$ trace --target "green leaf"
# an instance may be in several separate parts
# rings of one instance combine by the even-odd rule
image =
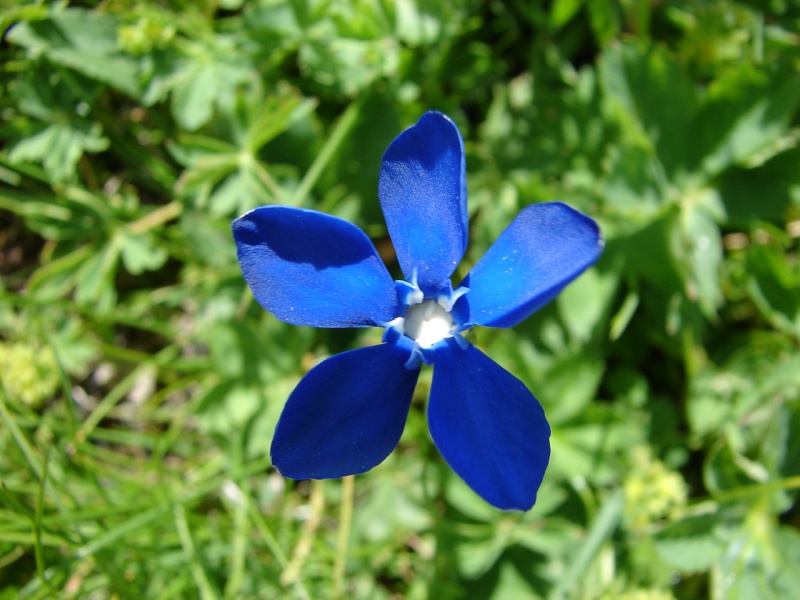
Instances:
[[[241,385],[229,379],[205,390],[200,394],[197,412],[198,424],[206,431],[228,436],[243,429],[260,409],[263,401],[262,395],[258,390],[248,386]]]
[[[623,43],[606,49],[600,59],[598,68],[607,103],[616,117],[627,127],[646,134],[666,172],[675,178],[686,172],[686,150],[693,139],[690,135],[691,130],[688,126],[696,109],[696,100],[694,92],[684,73],[677,65],[673,57],[663,48],[641,44]]]
[[[719,567],[720,575],[727,584],[725,597],[734,600],[748,600],[755,597],[761,600],[780,600],[793,597],[800,585],[800,577],[796,568],[797,561],[800,557],[800,534],[790,527],[782,526],[764,529],[762,521],[751,515],[752,519],[732,541],[725,556],[721,559]]]
[[[611,208],[624,214],[629,214],[637,217],[654,215],[660,205],[666,201],[668,197],[658,161],[646,144],[626,144],[619,146],[611,146],[607,157],[609,173],[603,182],[603,200]]]
[[[119,53],[117,43],[117,20],[109,14],[76,8],[71,8],[58,12],[54,12],[49,19],[20,23],[9,32],[7,39],[11,42],[45,54],[51,61],[74,70],[90,78],[107,84],[135,98],[139,97],[138,66],[135,61]]]
[[[403,458],[393,454],[384,465],[397,468],[370,474],[369,487],[369,494],[365,494],[362,502],[354,515],[358,530],[371,542],[391,543],[392,538],[403,537],[412,532],[423,532],[431,526],[434,517],[425,510],[419,501],[422,494],[421,475],[422,465],[412,463],[408,457]],[[396,462],[402,460],[402,471]]]
[[[536,392],[539,397],[549,399],[548,408],[548,419],[554,424],[566,422],[580,414],[585,408],[596,396],[598,387],[604,371],[604,366],[603,362],[585,352],[577,354],[570,354],[562,357],[550,368],[537,386]]]
[[[734,168],[727,170],[720,181],[720,195],[725,206],[726,221],[733,226],[745,227],[758,220],[780,221],[791,206],[800,204],[800,171],[797,167],[800,162],[800,147],[795,147],[771,158],[759,167],[750,169]]]
[[[156,270],[164,264],[167,258],[167,252],[162,248],[157,247],[154,243],[152,236],[145,234],[140,234],[122,233],[123,239],[121,252],[121,256],[123,263],[128,271],[134,275],[138,275],[146,271],[151,271]]]
[[[786,134],[786,128],[800,101],[800,84],[794,66],[781,64],[764,67],[743,63],[739,68],[726,74],[710,86],[708,94],[691,125],[692,143],[689,148],[691,163],[701,169],[709,176],[715,176],[729,167],[758,159],[759,153],[769,151],[771,145],[779,143]]]
[[[689,517],[671,524],[660,531],[654,538],[656,549],[660,557],[672,566],[686,573],[698,573],[708,570],[724,553],[726,547],[725,538],[718,533],[724,522],[719,514],[709,514],[694,517]]]
[[[748,249],[747,257],[749,294],[755,304],[773,326],[800,339],[800,274],[783,249],[775,245],[755,244]]]
[[[351,96],[365,89],[379,77],[393,75],[398,69],[398,52],[391,39],[367,40],[334,37],[329,39],[314,40],[302,45],[299,54],[300,64],[310,77],[324,87],[333,89],[340,94]]]
[[[763,467],[749,460],[733,447],[729,439],[721,438],[708,454],[703,471],[705,485],[712,495],[763,482],[767,475]]]
[[[112,308],[116,301],[116,289],[114,285],[114,280],[120,252],[120,244],[113,240],[104,245],[96,254],[83,262],[76,274],[75,300],[80,304],[92,305],[100,312],[104,312]]]
[[[677,211],[670,209],[662,213],[659,217],[646,222],[639,230],[626,237],[615,240],[607,245],[607,253],[624,257],[626,268],[668,296],[677,293],[683,293],[685,268],[681,263],[684,253],[681,243],[680,221]]]
[[[622,452],[629,452],[631,447],[642,442],[643,432],[627,410],[614,411],[598,403],[589,404],[583,413],[571,423],[563,423],[558,427],[554,427],[551,436],[551,454],[550,473],[568,477],[579,477],[597,485],[607,483],[617,477],[614,467],[615,457]]]
[[[559,295],[557,300],[560,317],[565,324],[572,338],[577,341],[585,343],[600,336],[605,333],[605,323],[611,309],[611,305],[619,288],[619,273],[610,270],[603,272],[598,267],[587,271],[571,284]],[[585,298],[592,298],[593,302],[587,302]]]
[[[570,21],[578,12],[584,4],[586,0],[554,0],[550,10],[550,21],[553,26],[558,29],[562,27]]]
[[[442,30],[442,20],[451,21],[458,15],[448,15],[447,12],[451,11],[455,12],[457,7],[444,2],[438,6],[413,0],[397,0],[395,4],[395,30],[398,39],[412,46],[416,46],[434,43],[441,38]]]
[[[9,154],[9,160],[13,163],[17,163],[29,161],[42,163],[47,173],[56,181],[62,181],[70,179],[75,175],[77,164],[84,152],[98,152],[106,149],[109,143],[108,139],[101,135],[101,127],[96,123],[80,129],[81,123],[63,125],[59,124],[50,125],[39,132],[16,143],[12,148]]]
[[[259,105],[253,116],[248,113],[245,126],[247,138],[243,145],[254,155],[266,144],[287,130],[294,124],[303,119],[307,118],[312,111],[316,103],[312,100],[304,99],[291,89],[287,89],[275,94],[270,94],[265,98],[260,97],[252,99]]]
[[[218,93],[218,78],[222,73],[216,67],[199,64],[193,68],[186,70],[175,84],[172,97],[172,107],[175,118],[186,131],[194,131],[210,120],[213,113],[213,106]]]
[[[595,37],[600,45],[605,45],[619,33],[620,25],[620,16],[617,7],[617,3],[613,0],[586,0],[586,4],[588,11],[590,24]]]
[[[686,265],[690,283],[689,294],[691,299],[697,299],[703,312],[712,318],[723,301],[723,296],[720,284],[720,269],[723,259],[721,237],[715,216],[709,208],[709,202],[715,204],[713,200],[708,201],[704,198],[715,197],[713,193],[709,193],[691,204],[683,214],[682,225],[682,234],[686,248]]]
[[[171,102],[172,114],[184,131],[195,131],[210,121],[216,108],[230,112],[234,108],[239,90],[244,87],[251,86],[258,87],[259,83],[257,74],[250,64],[250,57],[243,55],[234,38],[219,35],[211,45],[193,43],[186,52],[187,56],[180,61],[175,69],[159,75],[156,79],[160,83],[151,89],[152,93],[146,100],[154,102],[167,90],[171,91]]]

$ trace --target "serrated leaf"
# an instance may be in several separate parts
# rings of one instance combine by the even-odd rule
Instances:
[[[257,74],[250,64],[250,57],[241,54],[233,40],[219,36],[214,47],[197,46],[192,48],[192,54],[181,61],[178,66],[167,74],[161,91],[170,90],[172,95],[171,106],[173,115],[184,131],[195,131],[208,122],[214,113],[214,109],[232,110],[236,100],[237,90],[249,84],[257,83]]]
[[[109,143],[108,139],[102,136],[99,124],[76,123],[75,125],[67,124],[52,124],[35,134],[23,139],[14,145],[9,154],[9,162],[16,163],[29,161],[42,163],[46,172],[56,181],[68,180],[74,176],[77,164],[84,152],[97,152],[106,149]]]
[[[135,61],[119,53],[117,43],[117,20],[110,14],[76,8],[71,8],[52,14],[49,19],[20,23],[9,32],[7,39],[13,43],[44,53],[51,61],[74,70],[90,78],[107,84],[135,98],[139,98],[138,66]]]

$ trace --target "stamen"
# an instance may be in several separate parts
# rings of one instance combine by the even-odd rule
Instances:
[[[451,312],[457,300],[468,292],[470,288],[463,287],[459,287],[448,295],[440,295],[437,300],[440,306],[448,312]]]
[[[436,300],[427,300],[419,304],[413,305],[408,309],[403,326],[403,331],[405,335],[415,341],[421,348],[426,349],[444,339],[452,337],[453,320],[449,312],[444,309]]]

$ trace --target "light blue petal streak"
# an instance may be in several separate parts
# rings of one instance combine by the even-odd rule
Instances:
[[[398,309],[394,282],[369,239],[358,227],[338,218],[310,210],[279,206],[263,206],[246,214],[233,222],[233,232],[242,272],[256,300],[267,310],[282,320],[292,324],[319,327],[364,327],[390,321]]]
[[[428,409],[429,428],[435,445],[448,464],[475,492],[495,507],[506,510],[528,510],[534,505],[550,456],[550,429],[541,406],[524,384],[471,344],[464,351],[451,342],[451,351],[437,353]]]
[[[309,371],[291,394],[278,422],[271,449],[272,462],[281,474],[292,479],[315,479],[336,478],[365,472],[382,462],[396,446],[404,428],[419,371],[404,369],[409,353],[393,344],[381,344],[350,351],[330,357]]]
[[[497,327],[512,327],[554,298],[563,288],[597,260],[602,253],[603,243],[597,224],[590,218],[563,203],[554,202],[531,205],[522,210],[475,266],[461,284],[471,291],[459,300],[469,304],[469,323]]]
[[[379,181],[379,198],[400,265],[407,280],[411,281],[416,271],[418,285],[427,293],[450,277],[462,258],[467,245],[468,225],[464,150],[461,136],[455,124],[443,114],[431,111],[424,114],[416,124],[403,132],[394,140],[384,154]]]

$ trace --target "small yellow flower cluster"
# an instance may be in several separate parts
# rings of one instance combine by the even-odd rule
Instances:
[[[56,392],[59,382],[56,360],[51,348],[37,349],[30,345],[23,342],[16,342],[6,343],[0,342],[0,371],[3,375],[3,383],[11,401],[17,400],[34,409],[39,407]]]
[[[633,450],[631,471],[624,483],[626,520],[633,530],[639,530],[685,506],[687,501],[687,486],[681,475],[671,470],[659,460],[653,457],[649,447],[639,446]]]
[[[165,48],[178,31],[175,26],[157,15],[145,15],[138,18],[134,23],[122,25],[117,29],[118,47],[124,52],[136,56],[148,53],[156,49]]]

